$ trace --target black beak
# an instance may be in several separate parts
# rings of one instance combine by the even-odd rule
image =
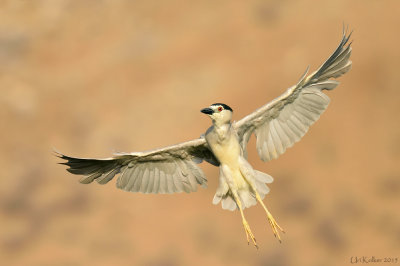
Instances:
[[[211,113],[212,115],[214,111],[210,108],[205,108],[201,110],[202,113],[210,115]]]

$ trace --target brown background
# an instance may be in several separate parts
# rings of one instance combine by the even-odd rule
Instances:
[[[352,256],[400,257],[400,170],[399,44],[400,8],[399,1],[197,1],[143,1],[1,0],[0,5],[0,170],[0,265],[255,265],[348,265]],[[157,195],[132,194],[115,189],[115,180],[104,186],[78,184],[78,178],[66,172],[51,152],[53,146],[66,154],[89,157],[107,157],[114,151],[140,151],[196,138],[205,131],[211,121],[198,111],[214,102],[223,102],[233,106],[235,119],[239,119],[280,94],[295,83],[308,65],[314,70],[328,57],[340,40],[343,21],[353,29],[353,69],[339,80],[343,83],[329,94],[332,100],[330,107],[302,140],[277,160],[264,164],[256,156],[254,139],[249,143],[250,161],[256,169],[269,173],[276,178],[265,201],[278,221],[287,232],[281,245],[274,239],[262,208],[256,206],[245,212],[260,246],[259,250],[247,245],[239,214],[211,204],[217,185],[218,169],[210,165],[201,165],[209,180],[209,188],[191,194]]]

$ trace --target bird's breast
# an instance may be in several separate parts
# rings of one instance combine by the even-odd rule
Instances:
[[[207,139],[209,145],[212,151],[221,164],[225,164],[231,167],[235,168],[235,166],[238,166],[239,157],[241,153],[240,150],[240,145],[238,140],[234,134],[229,133],[226,137],[221,140],[216,136],[209,136]]]

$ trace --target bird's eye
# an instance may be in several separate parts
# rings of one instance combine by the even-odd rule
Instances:
[[[224,109],[222,107],[218,107],[218,111],[220,112]]]

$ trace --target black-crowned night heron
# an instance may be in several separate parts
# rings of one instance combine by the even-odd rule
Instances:
[[[204,160],[220,168],[219,185],[213,200],[214,205],[222,202],[222,209],[234,210],[239,209],[246,234],[248,243],[251,239],[257,248],[256,240],[244,216],[243,210],[259,202],[265,211],[269,222],[276,237],[280,240],[279,230],[283,231],[266,207],[262,200],[269,191],[266,183],[272,183],[273,177],[253,169],[247,161],[246,147],[250,137],[254,133],[257,138],[256,145],[259,156],[264,162],[277,158],[302,137],[328,106],[330,98],[321,91],[333,89],[340,83],[331,79],[339,77],[350,70],[352,62],[350,61],[351,47],[348,43],[351,33],[347,35],[344,31],[342,40],[336,50],[318,70],[307,76],[307,72],[303,75],[298,83],[290,88],[282,95],[237,122],[231,122],[232,116],[232,110],[227,104],[217,103],[201,110],[211,118],[213,125],[200,138],[163,148],[143,152],[119,153],[110,158],[102,159],[76,158],[57,153],[60,158],[66,160],[63,164],[69,166],[68,172],[85,176],[79,181],[85,185],[95,180],[100,184],[107,184],[115,175],[120,174],[116,184],[118,188],[131,192],[154,193],[162,193],[189,192],[196,191],[198,183],[204,187],[208,184],[206,177],[197,165]]]

